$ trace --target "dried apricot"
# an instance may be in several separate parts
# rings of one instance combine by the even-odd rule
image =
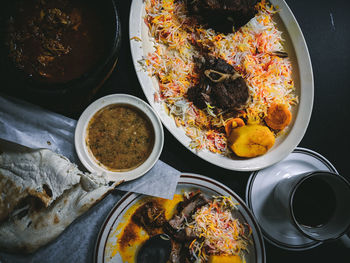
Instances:
[[[267,116],[265,117],[265,121],[268,126],[273,129],[278,130],[282,130],[287,126],[289,125],[291,121],[292,115],[287,106],[283,104],[281,104],[273,103],[269,108],[267,112]]]

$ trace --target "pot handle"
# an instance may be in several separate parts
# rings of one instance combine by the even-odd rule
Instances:
[[[345,234],[339,239],[340,241],[345,247],[350,248],[350,232],[349,232]]]

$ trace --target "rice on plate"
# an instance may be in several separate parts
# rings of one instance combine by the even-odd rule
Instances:
[[[186,142],[186,146],[206,160],[211,159],[211,155],[208,151],[219,155],[231,160],[244,160],[264,154],[274,145],[275,139],[278,144],[287,137],[291,129],[296,122],[300,91],[295,88],[300,85],[298,75],[295,83],[295,75],[292,71],[292,59],[295,64],[295,54],[293,49],[295,45],[294,36],[290,36],[287,31],[287,42],[293,43],[285,43],[281,32],[277,27],[274,15],[279,12],[278,8],[263,0],[258,2],[255,6],[256,14],[248,23],[230,33],[221,33],[200,23],[188,11],[187,1],[159,0],[146,0],[141,23],[145,23],[149,39],[152,41],[152,49],[146,48],[143,44],[143,56],[137,62],[149,76],[156,80],[157,86],[153,93],[152,102],[145,83],[141,83],[151,106],[161,108],[155,104],[164,104],[166,112],[183,131],[190,140]],[[189,90],[201,84],[204,75],[198,64],[198,57],[208,56],[221,60],[232,68],[244,81],[249,93],[249,98],[245,104],[238,108],[226,109],[206,101],[204,109],[200,107],[189,97]],[[265,137],[253,132],[244,138],[243,143],[245,148],[256,145],[265,149],[261,152],[245,155],[235,151],[233,145],[244,132],[237,129],[237,119],[247,126],[262,126],[274,136],[268,147],[260,142],[256,142],[250,138]],[[313,84],[311,64],[305,42],[305,46],[300,46],[301,53],[306,52],[306,72],[311,76],[310,83],[311,89],[306,91],[305,98],[310,96],[310,103],[302,112],[307,118],[302,120],[302,127],[292,145],[288,145],[288,151],[292,150],[301,139],[306,129],[311,113],[313,97]],[[272,107],[277,112],[275,120],[288,117],[278,115],[287,111],[289,120],[282,126],[269,125],[268,116],[272,116]],[[133,49],[134,43],[139,42],[141,36],[144,43],[144,34],[131,29],[130,32],[134,62],[139,52]],[[234,167],[233,170],[256,170],[278,161],[281,156],[265,165],[261,163],[254,167]],[[165,122],[161,113],[161,118],[163,122],[179,141],[185,144],[178,136],[178,131],[174,131],[168,121]],[[289,8],[285,5],[288,14],[295,24],[285,25],[290,30],[291,25],[300,30]],[[226,164],[218,164],[217,160],[224,160],[214,157],[217,161],[208,161],[230,169]],[[297,61],[297,71],[304,67]],[[141,72],[137,71],[140,80],[144,79]],[[236,135],[230,137],[230,133],[234,129]],[[277,14],[277,24],[282,22]],[[299,51],[296,46],[297,56]],[[286,45],[289,54],[286,53]],[[136,33],[133,38],[132,32]]]

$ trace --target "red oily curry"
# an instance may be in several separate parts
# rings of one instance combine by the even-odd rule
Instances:
[[[10,4],[14,6],[11,11],[13,13],[7,21],[6,38],[6,44],[8,51],[8,55],[16,68],[20,70],[27,77],[36,81],[53,84],[64,83],[78,79],[89,72],[100,63],[102,58],[106,55],[106,46],[111,42],[113,33],[113,16],[107,11],[108,5],[104,4],[97,4],[96,1],[88,0],[17,0]]]
[[[125,171],[134,169],[142,164],[149,156],[153,149],[155,133],[151,122],[145,114],[136,108],[132,106],[124,104],[112,104],[101,109],[93,116],[88,125],[86,141],[88,148],[99,164],[108,170],[113,171]]]

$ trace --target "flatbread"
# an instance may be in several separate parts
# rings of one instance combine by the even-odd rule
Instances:
[[[63,232],[66,227],[117,186],[120,182],[109,183],[104,177],[96,174],[83,173],[66,158],[46,149],[30,151],[26,153],[1,153],[0,158],[0,214],[4,220],[0,225],[0,249],[11,252],[21,253],[26,252],[33,252],[54,239]]]
[[[5,152],[0,155],[0,187],[1,191],[0,202],[0,223],[7,218],[20,201],[29,196],[36,197],[47,207],[55,200],[62,195],[64,191],[79,183],[81,173],[76,165],[71,163],[66,157],[57,154],[47,149],[41,149],[39,150],[32,150],[25,153],[11,152]]]

